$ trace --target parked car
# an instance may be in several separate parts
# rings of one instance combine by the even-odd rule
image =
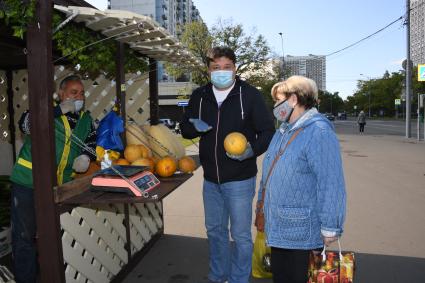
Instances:
[[[325,113],[325,116],[328,120],[333,121],[335,120],[335,116],[331,113]]]
[[[165,125],[169,128],[174,130],[175,126],[176,123],[170,119],[166,118],[163,118],[159,119],[159,122]]]
[[[339,112],[338,115],[338,119],[341,120],[346,120],[347,118],[347,113],[345,112]]]

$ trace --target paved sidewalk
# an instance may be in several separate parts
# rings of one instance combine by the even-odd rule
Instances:
[[[401,283],[408,282],[425,282],[425,207],[425,143],[394,136],[377,136],[339,135],[343,159],[348,199],[345,233],[342,239],[343,249],[356,251],[357,258],[356,282],[366,283],[371,282]],[[124,282],[177,283],[192,283],[203,282],[208,271],[208,249],[204,225],[201,185],[202,187],[202,168],[199,168],[191,179],[164,200],[165,236],[160,240],[127,278]],[[250,282],[271,282],[271,280],[254,280]]]

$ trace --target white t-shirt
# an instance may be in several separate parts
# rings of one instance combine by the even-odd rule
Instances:
[[[225,90],[218,90],[213,84],[213,92],[217,101],[219,107],[220,107],[222,103],[226,98],[227,96],[233,88],[235,84],[235,80],[233,84],[232,85],[232,86]]]

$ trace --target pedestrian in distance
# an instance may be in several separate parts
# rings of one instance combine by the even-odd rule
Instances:
[[[12,229],[12,251],[15,279],[18,283],[23,282],[27,283],[36,282],[38,266],[36,255],[36,228],[35,211],[43,208],[35,208],[34,199],[32,166],[31,149],[30,116],[35,114],[25,111],[19,122],[19,128],[25,136],[24,142],[12,172],[10,179],[12,183],[11,223]],[[54,107],[56,161],[57,169],[57,183],[60,185],[71,180],[74,172],[81,173],[87,171],[91,159],[95,159],[95,156],[90,156],[88,152],[75,145],[74,142],[66,142],[73,139],[71,133],[82,141],[94,151],[96,146],[96,132],[90,114],[82,110],[84,103],[84,87],[79,76],[71,75],[62,80],[59,89],[59,104]]]
[[[261,95],[257,89],[235,76],[236,70],[236,57],[234,51],[227,47],[214,47],[208,55],[208,71],[210,75],[211,82],[195,90],[191,96],[182,121],[180,125],[183,138],[191,139],[200,136],[199,151],[201,164],[204,170],[203,197],[205,216],[205,222],[209,244],[209,268],[208,281],[213,282],[248,283],[250,276],[253,246],[251,233],[252,219],[252,204],[255,193],[256,176],[257,172],[256,157],[265,152],[275,131],[272,118]],[[240,155],[227,155],[224,148],[224,139],[230,132],[241,132],[249,142],[246,150]],[[229,237],[229,223],[230,225],[230,236],[235,244],[231,244]]]
[[[319,113],[314,106],[317,102],[318,94],[317,86],[314,81],[302,76],[292,76],[285,81],[275,84],[272,89],[271,94],[275,103],[273,114],[282,124],[276,132],[264,157],[261,183],[258,195],[256,225],[258,230],[265,232],[267,243],[271,248],[271,259],[273,282],[278,283],[303,283],[307,282],[309,255],[312,250],[320,249],[336,240],[342,235],[345,216],[346,200],[345,185],[339,143],[332,124],[326,117]],[[261,220],[264,215],[265,225]]]
[[[361,111],[360,112],[358,116],[357,121],[357,122],[359,126],[359,132],[362,136],[364,133],[364,128],[366,124],[366,116],[363,110]]]

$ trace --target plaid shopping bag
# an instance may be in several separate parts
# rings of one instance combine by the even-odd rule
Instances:
[[[316,254],[312,252],[310,255],[310,259],[308,273],[308,283],[354,283],[355,258],[354,252],[341,252],[341,248],[339,251],[326,251],[325,247],[322,252]]]

